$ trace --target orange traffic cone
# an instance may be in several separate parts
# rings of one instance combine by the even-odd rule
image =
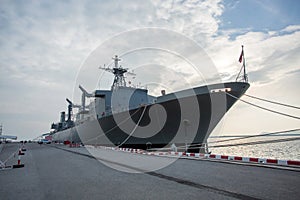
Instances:
[[[20,147],[18,155],[24,155],[26,154],[22,152],[21,148]]]
[[[18,159],[17,165],[13,165],[13,168],[20,168],[24,167],[24,164],[21,164],[21,157],[19,154]]]

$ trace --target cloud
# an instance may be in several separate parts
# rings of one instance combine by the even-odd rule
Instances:
[[[205,2],[189,0],[185,1],[170,1],[155,1],[156,13],[156,18],[159,20],[163,20],[167,23],[163,23],[168,27],[194,38],[208,37],[216,33],[218,29],[218,24],[219,22],[218,17],[222,14],[223,10],[223,6],[220,1],[203,1]]]
[[[288,26],[281,31],[282,32],[286,33],[287,32],[288,33],[298,31],[300,31],[300,25],[290,25]]]
[[[222,29],[222,15],[227,6],[222,0],[212,1],[196,1],[192,0],[180,1],[145,1],[139,0],[127,2],[122,4],[118,1],[70,1],[61,2],[31,1],[1,1],[0,14],[0,90],[2,98],[0,108],[0,120],[12,132],[22,131],[25,137],[32,137],[38,133],[47,131],[50,121],[58,119],[58,113],[66,108],[65,97],[72,97],[73,89],[77,90],[76,75],[84,61],[92,51],[109,38],[121,32],[138,28],[153,27],[168,29],[186,35],[199,44],[216,66],[223,80],[234,80],[236,74],[241,67],[237,60],[241,50],[241,44],[245,44],[245,53],[249,78],[256,87],[267,85],[286,79],[287,74],[293,75],[299,71],[299,48],[300,30],[299,25],[293,24],[279,30],[265,30],[253,32],[251,28],[244,28]],[[172,67],[179,70],[182,76],[186,76],[186,65],[172,58]],[[19,126],[25,128],[14,129],[14,120],[18,121]],[[206,64],[199,60],[198,65],[205,68]],[[163,59],[158,63],[159,57],[157,55],[157,64],[165,63]],[[98,65],[106,64],[106,60],[96,64]],[[236,4],[230,5],[231,9],[235,9]],[[179,45],[175,41],[171,41],[174,46]],[[35,124],[36,128],[27,124]],[[195,77],[191,81],[197,81]],[[88,86],[89,90],[94,88]]]

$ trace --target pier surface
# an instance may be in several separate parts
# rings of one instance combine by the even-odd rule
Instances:
[[[179,159],[169,158],[103,150],[94,158],[85,148],[70,148],[62,145],[27,143],[25,155],[21,156],[21,162],[25,164],[25,168],[0,170],[0,189],[1,199],[126,199],[298,199],[300,195],[300,173],[299,168],[294,170],[288,169],[262,167],[255,165],[238,164],[230,162],[214,162],[207,160]],[[19,148],[19,144],[5,144],[0,154],[0,160],[4,160]],[[172,161],[166,167],[152,171],[148,168],[150,162],[162,163]],[[16,164],[18,155],[11,158],[8,164]],[[133,156],[137,163],[128,162],[129,156]],[[127,170],[136,173],[126,173]]]

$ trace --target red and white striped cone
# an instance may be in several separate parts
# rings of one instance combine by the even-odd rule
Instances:
[[[18,165],[22,164],[21,163],[21,158],[22,157],[18,156]]]
[[[21,148],[20,147],[18,155],[25,155],[25,153],[23,153]]]
[[[24,167],[24,164],[21,164],[21,157],[19,154],[18,158],[17,165],[13,165],[13,168],[20,168]]]
[[[26,151],[26,149],[23,143],[21,150],[24,151]]]

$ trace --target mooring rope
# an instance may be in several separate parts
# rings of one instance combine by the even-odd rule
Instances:
[[[139,109],[137,109],[133,114],[129,115],[129,117],[127,118],[126,118],[118,124],[115,126],[111,128],[102,134],[100,134],[96,136],[85,141],[82,142],[85,143],[92,141],[96,139],[98,139],[107,135],[111,133],[112,133],[113,130],[119,127],[118,125],[120,125],[126,122],[131,119],[131,116],[132,117],[136,114],[138,113]]]
[[[139,124],[143,117],[146,110],[147,105],[145,105],[142,113],[141,116],[136,124],[134,128],[125,140],[120,144],[117,146],[119,147],[125,143],[126,141],[127,143],[127,141],[132,135],[135,131],[136,129],[139,125]]]
[[[263,110],[264,110],[275,113],[281,115],[292,118],[296,119],[300,119],[300,117],[292,115],[286,114],[287,113],[278,112],[278,111],[263,107],[249,102],[241,99],[227,92],[225,92],[225,93],[233,98],[241,101],[252,106],[259,108]]]
[[[230,141],[241,140],[251,138],[260,137],[264,136],[277,135],[283,133],[293,132],[296,131],[300,131],[300,128],[296,129],[293,129],[281,131],[279,131],[268,133],[256,135],[249,135],[242,137],[230,139],[221,140],[217,141],[213,141],[208,144],[215,143],[226,142]]]
[[[233,141],[246,139],[253,138],[261,137],[266,136],[278,135],[283,133],[287,133],[291,132],[300,131],[300,128],[296,128],[298,129],[292,129],[279,131],[262,134],[249,135],[242,137],[237,138],[214,141],[206,143],[190,144],[188,144],[189,147],[187,148],[192,149],[198,149],[207,148],[207,147],[203,146],[206,144],[208,145],[218,143]],[[251,145],[268,143],[283,142],[288,141],[299,140],[300,138],[300,137],[292,137],[294,138],[280,139],[263,141],[249,142],[245,143],[229,144],[223,144],[212,146],[208,146],[208,149],[209,148],[226,147],[232,146]],[[171,147],[167,147],[165,148],[152,148],[147,150],[168,150],[172,149]],[[185,149],[185,146],[176,146],[177,149]]]
[[[244,96],[245,96],[259,100],[264,101],[266,102],[275,104],[288,107],[298,109],[300,109],[300,107],[299,107],[292,105],[287,104],[278,102],[265,99],[259,97],[251,96],[253,95],[244,94]]]
[[[289,141],[300,140],[300,137],[295,137],[291,138],[277,139],[272,140],[262,141],[263,140],[259,141],[249,142],[233,144],[227,144],[221,145],[209,146],[209,148],[213,148],[228,147],[237,146],[250,145],[263,144],[272,143],[285,142]]]

